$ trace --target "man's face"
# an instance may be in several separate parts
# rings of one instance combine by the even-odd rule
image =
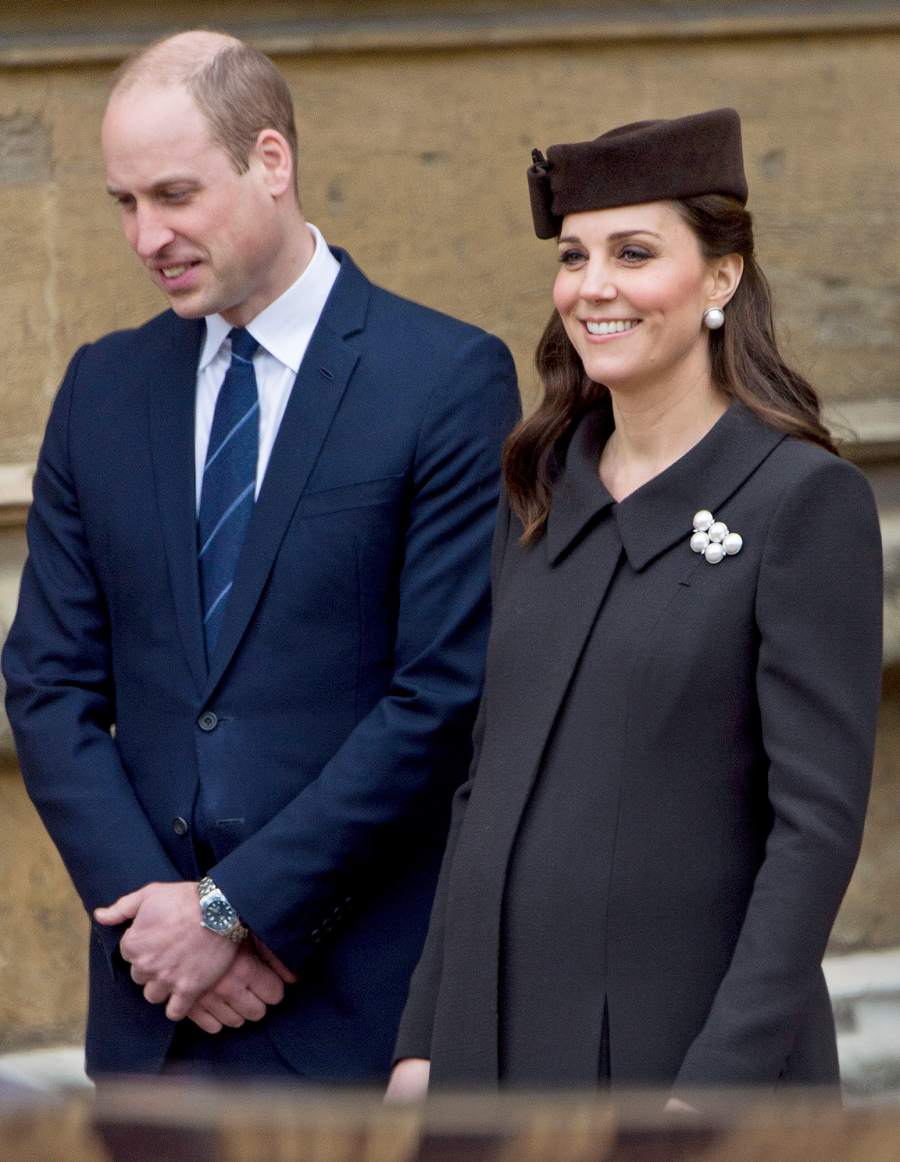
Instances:
[[[218,312],[234,325],[245,325],[281,292],[272,285],[280,246],[279,217],[262,160],[252,153],[248,171],[239,175],[224,148],[212,141],[206,120],[185,88],[179,85],[158,86],[146,83],[113,95],[104,118],[102,137],[109,191],[119,205],[126,238],[177,314],[190,319]]]

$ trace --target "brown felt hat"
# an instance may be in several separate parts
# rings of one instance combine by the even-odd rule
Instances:
[[[733,108],[722,108],[676,119],[635,122],[606,132],[592,141],[550,146],[545,159],[537,149],[533,151],[533,164],[527,172],[535,231],[539,238],[557,237],[565,214],[631,204],[715,193],[730,195],[745,204],[748,191],[743,165],[739,114]]]

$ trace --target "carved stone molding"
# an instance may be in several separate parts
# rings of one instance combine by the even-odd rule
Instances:
[[[24,524],[31,498],[31,483],[33,472],[33,466],[30,462],[16,464],[0,464],[0,528],[20,526]]]
[[[260,15],[248,16],[245,9],[234,5],[160,4],[154,20],[119,5],[95,3],[74,22],[38,12],[27,19],[19,18],[0,43],[0,66],[15,67],[115,62],[161,34],[214,21],[215,25],[249,40],[268,54],[296,56],[380,52],[452,51],[571,43],[661,40],[674,41],[895,32],[900,30],[900,16],[894,3],[859,0],[833,0],[829,3],[783,3],[776,6],[752,0],[733,0],[713,7],[685,0],[680,4],[526,4],[521,6],[458,2],[396,6],[391,4],[315,5],[311,14],[297,15],[297,5],[267,4]]]

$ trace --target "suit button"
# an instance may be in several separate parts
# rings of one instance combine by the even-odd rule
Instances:
[[[198,719],[198,726],[205,732],[210,732],[216,729],[219,720],[214,712],[210,711],[205,711]]]
[[[188,832],[188,823],[182,816],[176,816],[172,822],[172,828],[176,835],[183,836]]]

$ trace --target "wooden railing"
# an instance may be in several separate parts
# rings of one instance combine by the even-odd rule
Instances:
[[[269,1091],[156,1081],[109,1084],[100,1091],[93,1109],[88,1101],[10,1111],[0,1118],[5,1162],[57,1162],[438,1162],[749,1162],[765,1158],[777,1162],[896,1162],[900,1155],[900,1106],[848,1110],[811,1098],[763,1099],[754,1095],[723,1094],[709,1100],[700,1116],[664,1114],[665,1094],[640,1094],[610,1102],[593,1095],[447,1096],[431,1100],[423,1107],[384,1107],[376,1094],[295,1087]]]

